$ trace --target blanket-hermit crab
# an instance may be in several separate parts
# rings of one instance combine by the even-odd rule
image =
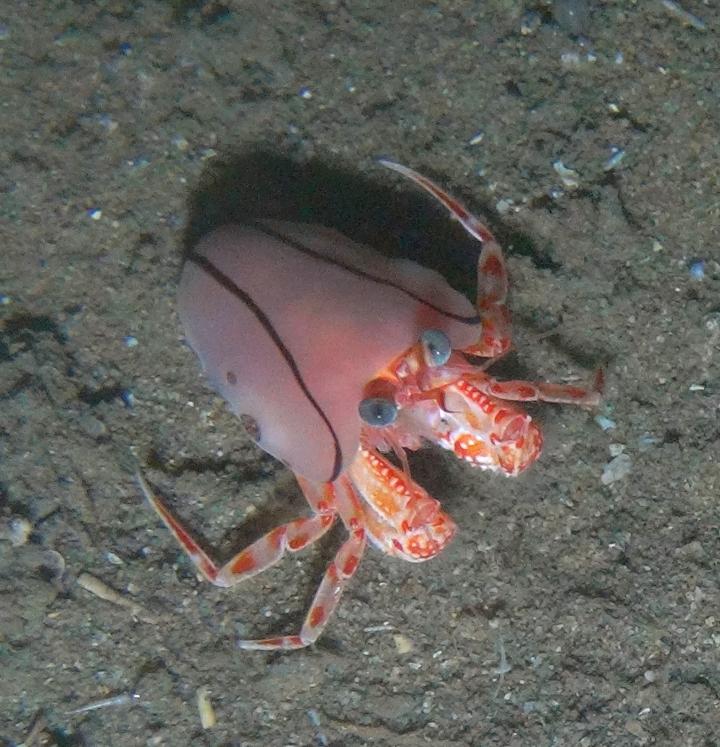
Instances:
[[[145,495],[205,578],[217,586],[231,586],[265,570],[288,552],[297,552],[322,537],[339,516],[349,535],[327,568],[299,634],[240,641],[244,649],[297,649],[313,643],[326,625],[369,542],[387,554],[416,563],[440,554],[457,529],[435,499],[411,478],[405,453],[432,441],[476,467],[515,476],[538,458],[542,443],[541,431],[528,415],[512,403],[537,400],[593,406],[600,400],[601,376],[587,389],[567,385],[494,380],[485,369],[511,347],[509,312],[506,306],[508,281],[503,254],[491,232],[461,204],[428,179],[399,164],[383,160],[383,164],[429,191],[480,244],[476,307],[436,273],[407,260],[390,259],[325,227],[276,221],[222,227],[205,236],[187,259],[179,287],[179,311],[188,342],[198,355],[211,385],[224,397],[258,445],[281,460],[294,472],[312,513],[275,528],[221,566],[216,564],[140,476]]]

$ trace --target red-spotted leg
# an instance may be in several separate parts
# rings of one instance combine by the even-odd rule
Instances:
[[[366,539],[363,524],[363,512],[354,489],[347,478],[342,477],[334,483],[315,484],[297,476],[298,482],[309,503],[322,511],[332,505],[337,510],[350,534],[326,570],[299,635],[288,635],[255,640],[238,640],[239,648],[257,650],[294,650],[313,644],[323,630],[339,602],[344,587],[356,571],[366,545]]]
[[[218,587],[229,587],[255,575],[277,563],[287,551],[298,552],[323,536],[334,522],[335,512],[330,507],[324,511],[319,511],[310,517],[298,519],[280,526],[265,535],[237,554],[222,566],[218,566],[200,546],[184,525],[152,491],[142,475],[138,472],[137,480],[146,498],[204,577]]]
[[[602,369],[597,369],[592,384],[587,388],[570,385],[545,382],[532,382],[519,380],[499,381],[485,375],[476,378],[468,377],[469,381],[486,394],[499,399],[522,402],[535,401],[564,404],[574,404],[586,407],[595,407],[599,405],[604,387],[604,373]]]
[[[474,466],[503,472],[508,475],[516,475],[524,470],[538,458],[542,447],[542,433],[529,415],[513,406],[512,401],[540,401],[574,404],[587,407],[598,406],[601,395],[603,377],[601,369],[589,389],[567,385],[519,381],[499,382],[483,373],[462,378],[446,387],[442,395],[441,406],[442,413],[436,433],[437,442]]]
[[[472,236],[482,243],[482,248],[478,261],[478,278],[476,306],[482,321],[481,339],[464,352],[481,357],[495,358],[507,352],[511,346],[511,329],[509,312],[506,305],[509,282],[505,263],[501,248],[491,231],[459,201],[447,193],[430,179],[407,167],[389,160],[381,159],[381,164],[410,179],[437,199],[463,227]]]

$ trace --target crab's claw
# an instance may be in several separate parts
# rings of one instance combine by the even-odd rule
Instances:
[[[362,447],[348,470],[348,475],[355,489],[364,498],[365,510],[365,528],[371,541],[388,554],[412,562],[419,562],[430,559],[440,553],[453,537],[456,531],[456,526],[452,519],[441,510],[439,502],[433,498],[407,475],[374,450]]]
[[[519,411],[508,403],[488,395],[475,385],[465,380],[461,380],[447,388],[444,396],[443,411],[439,416],[436,431],[437,442],[471,465],[513,476],[523,471],[536,461],[542,449],[542,435],[538,427],[527,414]]]

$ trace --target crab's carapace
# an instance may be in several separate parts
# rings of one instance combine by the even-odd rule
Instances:
[[[389,259],[331,230],[317,226],[278,222],[259,222],[252,226],[227,225],[206,236],[188,258],[180,281],[179,312],[188,342],[198,355],[211,385],[226,399],[234,413],[253,419],[257,444],[289,466],[295,473],[316,481],[334,481],[357,453],[361,424],[357,411],[366,383],[417,340],[424,329],[442,329],[456,348],[464,348],[478,340],[478,314],[466,298],[450,287],[439,274],[407,260]]]

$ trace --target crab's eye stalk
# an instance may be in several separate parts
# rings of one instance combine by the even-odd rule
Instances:
[[[447,335],[443,331],[430,329],[423,332],[420,339],[423,348],[424,358],[427,365],[431,367],[438,367],[444,365],[449,359],[452,352],[451,344]]]
[[[372,427],[382,428],[390,425],[396,420],[398,412],[398,407],[392,400],[381,397],[368,397],[360,402],[359,407],[359,413],[362,420],[368,425]]]

